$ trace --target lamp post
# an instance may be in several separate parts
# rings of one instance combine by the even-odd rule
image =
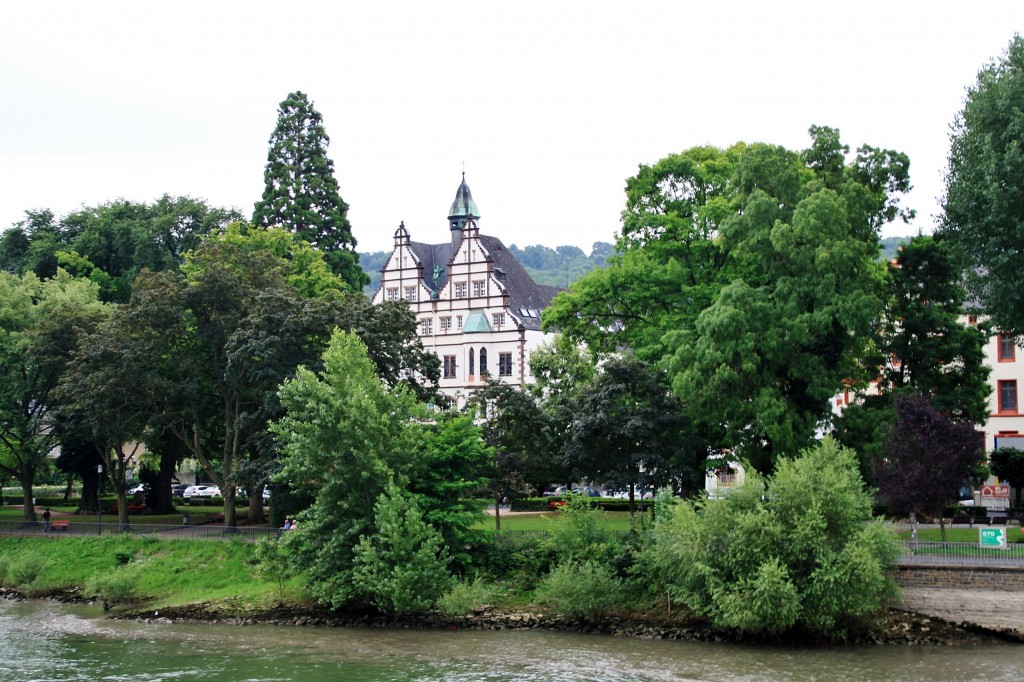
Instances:
[[[98,524],[97,529],[97,534],[101,536],[102,530],[102,481],[103,465],[101,464],[97,466],[98,479],[97,496]]]

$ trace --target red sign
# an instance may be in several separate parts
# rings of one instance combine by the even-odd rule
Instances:
[[[983,499],[998,499],[1002,498],[1009,499],[1010,494],[1009,485],[1003,484],[986,484],[981,487],[981,494]]]

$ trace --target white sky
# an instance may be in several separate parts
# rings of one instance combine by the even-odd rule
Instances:
[[[393,233],[403,219],[415,241],[448,241],[446,216],[463,171],[481,210],[481,230],[511,244],[576,245],[588,252],[594,241],[612,241],[620,225],[625,181],[639,166],[696,145],[762,141],[803,149],[810,124],[837,126],[851,149],[864,143],[909,153],[914,191],[905,203],[920,213],[914,227],[888,230],[891,235],[931,229],[941,193],[950,124],[982,65],[1003,53],[1014,33],[1024,29],[1024,3],[1019,0],[845,3],[749,0],[698,2],[419,1],[330,2],[38,0],[5,4],[0,31],[0,229],[20,221],[26,209],[49,208],[59,214],[121,198],[150,202],[165,193],[203,198],[215,206],[235,206],[248,216],[262,191],[262,173],[279,102],[291,91],[304,90],[324,117],[336,173],[360,251],[391,250]]]

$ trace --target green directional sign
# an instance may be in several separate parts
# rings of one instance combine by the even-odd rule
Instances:
[[[1005,549],[1008,547],[1007,542],[1007,537],[1006,528],[1002,527],[998,528],[983,528],[979,529],[980,533],[980,546],[984,548],[996,548]]]

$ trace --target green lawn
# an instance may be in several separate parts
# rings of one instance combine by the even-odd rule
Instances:
[[[958,526],[954,528],[946,527],[946,542],[980,543],[979,528],[966,528]],[[918,540],[925,542],[942,542],[940,528],[925,528],[918,531]],[[1007,526],[1007,539],[1009,543],[1019,542],[1022,538],[1021,529],[1016,526]],[[900,537],[905,540],[911,540],[911,531],[900,531]]]
[[[559,512],[542,512],[534,514],[501,515],[501,530],[531,530],[554,530],[559,518]],[[617,531],[625,531],[630,529],[629,512],[604,512],[603,517],[606,528]],[[489,516],[483,521],[477,524],[477,528],[491,530],[495,529],[495,520],[493,516]],[[645,521],[650,522],[649,514]]]

